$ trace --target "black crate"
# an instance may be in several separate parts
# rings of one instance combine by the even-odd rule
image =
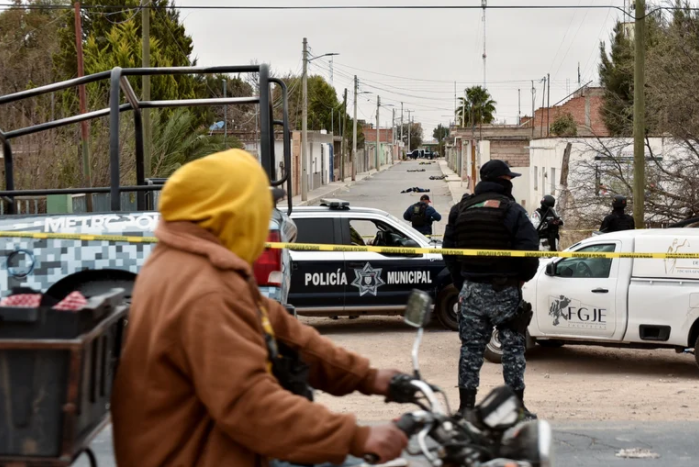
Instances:
[[[112,384],[121,351],[128,308],[123,302],[124,290],[116,289],[110,293],[90,299],[87,306],[78,312],[61,311],[42,309],[0,309],[6,321],[0,321],[0,466],[13,462],[26,465],[68,466],[108,422]]]
[[[0,339],[73,339],[95,327],[98,322],[110,314],[123,300],[123,293],[115,292],[94,297],[88,301],[87,305],[78,311],[55,310],[49,305],[43,305],[37,308],[15,307],[0,307]]]

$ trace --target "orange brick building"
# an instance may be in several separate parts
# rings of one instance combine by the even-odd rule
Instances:
[[[604,137],[610,135],[602,118],[602,111],[604,88],[585,87],[579,90],[568,100],[560,105],[552,106],[549,113],[549,107],[538,108],[535,112],[533,138],[542,138],[555,136],[547,132],[548,126],[553,124],[558,117],[570,113],[577,125],[578,136],[593,136]],[[521,126],[531,127],[531,117],[522,117]]]

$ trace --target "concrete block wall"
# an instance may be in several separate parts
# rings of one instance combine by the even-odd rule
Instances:
[[[528,148],[529,140],[493,140],[491,143],[491,159],[498,159],[506,161],[512,167],[529,167],[529,161],[530,157]]]

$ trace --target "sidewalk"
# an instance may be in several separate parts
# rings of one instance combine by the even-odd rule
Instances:
[[[297,195],[292,198],[293,206],[309,206],[318,205],[321,199],[335,197],[344,190],[353,185],[359,182],[370,178],[377,173],[390,169],[392,167],[401,163],[401,161],[397,161],[393,164],[389,164],[381,166],[378,171],[373,169],[368,172],[358,173],[354,182],[348,177],[343,181],[333,182],[308,192],[307,201],[302,201],[302,195]],[[286,206],[287,201],[283,201],[278,204],[281,207]]]
[[[451,193],[454,204],[458,203],[465,193],[470,193],[467,184],[467,182],[462,180],[448,165],[446,160],[439,160],[440,168],[443,174],[447,176],[445,180]]]

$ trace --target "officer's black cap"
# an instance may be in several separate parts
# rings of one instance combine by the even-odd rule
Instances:
[[[501,160],[491,160],[482,166],[480,171],[481,179],[486,181],[490,180],[492,181],[504,176],[508,176],[514,178],[521,176],[521,174],[512,172],[510,168],[506,162]]]

